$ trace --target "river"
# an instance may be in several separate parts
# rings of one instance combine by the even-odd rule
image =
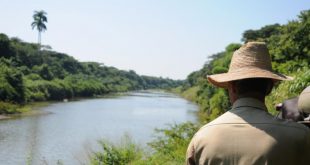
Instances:
[[[130,136],[135,142],[144,146],[154,138],[154,128],[167,128],[167,124],[180,123],[188,121],[196,121],[197,119],[194,112],[198,109],[196,105],[175,95],[162,92],[132,92],[121,96],[95,99],[87,99],[76,101],[53,103],[39,109],[39,111],[47,112],[43,115],[30,116],[5,120],[0,120],[0,165],[11,165],[32,164],[36,165],[47,164],[55,164],[59,161],[67,165],[83,164],[87,162],[88,155],[92,152],[98,149],[98,139],[106,139],[113,142],[119,141],[125,134]]]

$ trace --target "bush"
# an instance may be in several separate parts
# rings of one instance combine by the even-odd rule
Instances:
[[[210,100],[210,106],[211,112],[208,117],[209,122],[210,121],[214,119],[220,115],[224,113],[228,110],[230,110],[227,108],[231,105],[230,104],[227,92],[223,89],[218,89],[218,92],[212,96],[212,98]]]
[[[104,151],[94,152],[91,156],[91,165],[102,165],[100,164],[109,165],[120,165],[131,164],[135,161],[141,160],[143,154],[142,149],[135,144],[133,142],[129,136],[125,136],[122,140],[122,144],[116,145],[112,143],[105,140],[100,140],[99,142],[103,150]]]
[[[219,66],[217,66],[213,68],[211,72],[212,72],[212,74],[226,73],[228,70],[229,69]]]
[[[0,101],[0,114],[10,114],[19,113],[18,110],[18,106],[15,104],[10,103],[6,102],[4,102]]]
[[[23,74],[21,72],[14,68],[6,65],[5,63],[1,62],[0,63],[0,100],[5,101],[12,101],[18,103],[22,103],[24,102],[26,98],[25,94],[25,90],[23,78]]]
[[[149,143],[149,145],[153,150],[154,148],[154,153],[150,156],[149,156],[147,160],[147,164],[184,164],[185,160],[185,155],[187,148],[188,145],[191,139],[195,133],[199,128],[199,125],[189,122],[186,123],[169,125],[169,128],[165,129],[156,129],[156,133],[158,134],[156,138],[153,142]]]

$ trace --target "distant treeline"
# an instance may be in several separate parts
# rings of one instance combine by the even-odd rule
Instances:
[[[306,86],[310,85],[310,73],[309,69],[310,59],[310,10],[306,10],[301,12],[296,20],[289,21],[287,24],[282,25],[278,24],[268,25],[256,30],[247,30],[244,32],[241,40],[245,43],[249,41],[262,41],[266,42],[273,62],[272,64],[275,71],[296,77],[294,81],[286,82],[276,87],[266,101],[271,113],[274,113],[274,105],[290,97],[298,95]],[[206,76],[208,75],[227,72],[233,52],[242,45],[238,43],[233,43],[228,45],[224,51],[211,55],[203,67],[203,68],[190,74],[187,78],[186,84],[178,89],[185,96],[191,99],[199,104],[201,108],[202,119],[208,121],[212,120],[229,109],[230,105],[227,92],[223,89],[217,88],[207,82]]]
[[[10,38],[4,34],[0,34],[0,101],[4,102],[19,103],[26,103],[32,101],[57,100],[68,99],[75,97],[87,97],[106,94],[113,92],[123,92],[132,90],[151,89],[163,89],[180,86],[183,81],[177,81],[165,78],[160,78],[148,76],[141,76],[132,71],[124,71],[113,67],[109,67],[97,62],[80,62],[72,57],[65,54],[49,50],[39,50],[39,44],[27,43],[17,38]]]

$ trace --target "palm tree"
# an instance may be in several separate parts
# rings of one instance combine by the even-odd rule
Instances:
[[[44,32],[47,28],[45,24],[43,23],[47,22],[47,16],[46,18],[47,13],[45,11],[41,10],[42,11],[34,11],[33,20],[34,18],[34,20],[31,25],[33,30],[36,27],[38,31],[38,41],[39,47],[40,49],[41,41],[41,32]]]

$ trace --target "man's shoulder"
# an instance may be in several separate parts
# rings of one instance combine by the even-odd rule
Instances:
[[[268,132],[271,134],[294,134],[297,136],[305,136],[305,135],[310,137],[310,129],[304,125],[302,124],[277,118],[273,116],[266,112],[261,111],[257,113],[254,113],[254,115],[261,114],[260,116],[251,118],[248,121],[248,118],[239,115],[228,111],[227,112],[210,122],[201,127],[197,133],[199,137],[199,135],[204,135],[216,132],[226,131],[232,127],[242,126],[242,129],[247,130],[257,129],[257,130],[261,131]]]
[[[213,128],[216,130],[214,131],[219,131],[219,127],[216,127],[215,129],[215,126],[219,126],[229,124],[235,123],[237,119],[240,122],[238,118],[239,118],[238,116],[228,111],[227,112],[223,114],[215,119],[204,125],[198,130],[196,134],[205,134],[213,130]]]

